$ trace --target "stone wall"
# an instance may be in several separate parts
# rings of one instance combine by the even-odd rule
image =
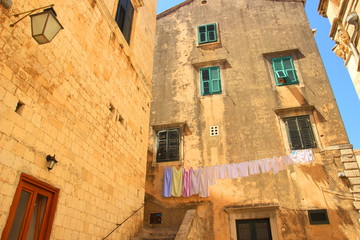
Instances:
[[[205,204],[196,208],[198,209],[192,209],[187,211],[183,219],[182,223],[176,236],[175,240],[194,240],[205,239],[209,240],[213,239],[211,228],[211,222],[213,218],[211,208],[209,204]]]
[[[126,42],[114,19],[118,1],[90,0],[72,1],[55,1],[55,10],[64,29],[49,44],[39,45],[31,38],[30,18],[26,18],[12,28],[8,25],[17,19],[12,14],[44,6],[44,1],[14,1],[12,8],[8,10],[0,6],[0,175],[0,229],[4,229],[21,172],[25,173],[60,189],[60,193],[51,235],[51,239],[99,239],[104,237],[120,222],[129,216],[143,204],[148,133],[154,39],[156,2],[151,0],[134,0],[135,12],[130,45]],[[135,233],[142,224],[142,210],[111,235],[110,239],[127,239]],[[59,162],[52,171],[47,171],[45,156],[54,154]],[[19,103],[23,104],[22,108],[15,110]]]

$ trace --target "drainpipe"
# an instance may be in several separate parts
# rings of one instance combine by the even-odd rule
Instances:
[[[350,40],[350,47],[355,57],[357,62],[359,61],[359,53],[357,49],[354,44],[354,42],[356,38],[358,32],[359,26],[359,22],[358,24],[359,18],[356,12],[351,12],[346,19],[346,22],[349,24],[354,25],[355,28]]]

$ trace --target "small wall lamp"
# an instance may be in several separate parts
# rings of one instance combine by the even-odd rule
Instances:
[[[55,155],[53,156],[47,155],[46,158],[47,163],[47,167],[48,171],[52,170],[56,163],[57,165],[58,161],[55,159]]]
[[[63,27],[60,23],[56,17],[57,15],[53,8],[54,4],[46,6],[27,11],[22,13],[14,14],[15,17],[19,17],[21,15],[26,14],[15,22],[9,25],[13,27],[19,22],[25,18],[30,15],[31,21],[32,36],[38,44],[42,44],[49,43]],[[43,12],[32,14],[33,12],[44,9]]]

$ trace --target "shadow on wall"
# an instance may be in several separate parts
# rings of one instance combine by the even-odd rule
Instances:
[[[288,209],[280,211],[280,215],[281,223],[280,228],[283,239],[309,239],[306,237],[310,236],[317,237],[313,238],[318,240],[325,239],[338,240],[347,239],[347,236],[343,234],[344,229],[342,228],[346,225],[353,225],[353,222],[350,217],[347,211],[339,207],[339,210],[332,210],[328,209],[328,213],[330,224],[314,225],[310,225],[308,217],[307,211],[303,210],[288,210]],[[334,222],[334,219],[341,219],[341,222]],[[348,230],[351,231],[351,229]]]
[[[175,206],[171,206],[171,204],[164,203],[158,200],[152,196],[146,193],[145,199],[144,222],[144,226],[154,228],[175,228],[179,229],[183,221],[184,217],[188,210],[193,209],[197,210],[198,219],[203,227],[203,229],[206,229],[203,234],[211,234],[213,226],[213,217],[212,202],[192,202],[181,204]],[[161,215],[161,223],[153,224],[150,223],[150,215],[155,213]],[[209,235],[206,239],[212,240],[214,238]]]

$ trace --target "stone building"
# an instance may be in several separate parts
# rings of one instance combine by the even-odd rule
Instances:
[[[179,230],[176,239],[257,239],[256,234],[263,234],[264,239],[353,239],[360,235],[358,218],[360,183],[358,166],[342,122],[329,82],[304,10],[305,0],[241,0],[237,1],[205,0],[188,0],[156,16],[157,21],[150,128],[147,171],[145,211],[144,224],[152,231],[175,228]],[[230,178],[216,179],[216,183],[209,187],[211,196],[195,194],[189,197],[163,197],[164,171],[181,169],[232,166],[285,156],[300,148],[314,153],[314,162],[305,164],[291,164],[281,171],[259,171],[247,177]]]
[[[57,17],[63,28],[50,43],[40,45],[32,39],[30,18],[26,17],[13,27],[8,26],[18,19],[14,14],[45,6],[48,2],[37,0],[13,0],[0,3],[0,190],[0,229],[1,239],[48,239],[103,239],[125,219],[131,217],[111,234],[107,239],[129,239],[142,226],[149,122],[153,57],[156,17],[156,0],[81,0],[53,1]],[[47,158],[55,156],[58,162],[51,171],[46,170]]]
[[[318,8],[318,11],[320,15],[329,19],[331,26],[329,37],[337,44],[332,49],[336,55],[342,58],[351,78],[358,96],[360,100],[360,67],[359,60],[360,62],[359,53],[360,49],[359,40],[359,19],[358,12],[360,11],[360,7],[357,1],[351,0],[320,0]]]

